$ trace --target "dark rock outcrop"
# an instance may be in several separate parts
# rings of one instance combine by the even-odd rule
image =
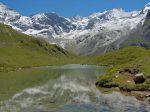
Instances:
[[[127,73],[133,75],[138,74],[140,71],[137,69],[125,69],[121,71],[119,71],[120,74],[125,73]]]
[[[137,84],[144,83],[145,82],[145,78],[143,73],[138,73],[140,74],[136,74],[134,77],[134,82]]]

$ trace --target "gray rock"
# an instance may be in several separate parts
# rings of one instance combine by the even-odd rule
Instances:
[[[150,97],[150,94],[147,94],[146,97]]]
[[[144,83],[145,82],[145,78],[143,73],[139,73],[135,75],[134,78],[134,82],[137,84]]]

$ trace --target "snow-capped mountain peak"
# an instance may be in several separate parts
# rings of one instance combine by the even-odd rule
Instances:
[[[0,2],[0,12],[6,13],[7,12],[13,12],[12,15],[15,14],[13,13],[20,14],[18,12],[12,9]]]
[[[89,17],[87,17],[75,16],[76,17],[72,17],[70,20],[70,22],[74,25],[75,25],[78,30],[80,29],[84,29],[88,24],[89,20]]]
[[[10,25],[15,29],[20,31],[23,33],[40,37],[44,37],[52,43],[56,43],[66,49],[74,48],[74,52],[78,54],[91,54],[97,52],[102,48],[104,48],[109,45],[119,40],[121,40],[125,37],[134,29],[136,29],[138,25],[143,25],[144,22],[147,14],[148,10],[150,10],[150,3],[148,3],[142,11],[137,11],[127,12],[120,8],[116,9],[114,9],[102,12],[94,13],[87,17],[75,16],[77,17],[68,18],[62,17],[60,16],[55,13],[40,13],[35,15],[29,16],[23,16],[14,10],[11,9],[4,5],[5,4],[0,3],[0,22],[3,23]]]
[[[11,9],[2,3],[0,3],[0,22],[7,23],[18,20],[20,18],[20,14],[14,10],[12,9]]]
[[[9,8],[7,6],[0,2],[0,10],[2,11],[3,10],[7,10]]]
[[[142,13],[147,13],[150,9],[150,3],[148,3],[148,5],[147,3],[142,11]]]
[[[34,20],[38,20],[46,17],[45,14],[46,13],[41,13],[37,14],[32,16],[32,17]]]
[[[36,14],[30,17],[36,20],[47,18],[54,16],[52,17],[57,16],[59,17],[56,13],[52,12],[53,13],[46,12],[48,13],[42,13]]]
[[[98,17],[107,12],[108,11],[104,11],[103,13],[100,12],[91,14],[89,17],[90,18],[94,18]]]
[[[113,9],[111,10],[106,12],[105,10],[105,13],[101,16],[105,18],[104,19],[110,20],[114,19],[118,19],[131,17],[131,16],[133,13],[134,12],[127,12],[122,9],[123,8],[119,8],[117,9]],[[135,11],[134,14],[135,13],[136,13]]]

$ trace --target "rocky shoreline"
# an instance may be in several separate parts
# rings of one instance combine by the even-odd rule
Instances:
[[[134,96],[137,100],[142,101],[147,101],[150,105],[150,91],[131,91],[129,92],[120,90],[119,87],[106,88],[102,87],[98,87],[99,91],[105,94],[111,93],[115,91],[115,92],[119,92],[124,95],[129,96]]]
[[[147,100],[150,104],[150,82],[149,84],[150,78],[145,76],[144,73],[140,72],[140,70],[136,69],[124,69],[119,71],[118,72],[111,76],[108,76],[108,74],[101,76],[99,80],[95,83],[96,87],[97,87],[101,90],[112,92],[113,91],[117,91],[122,93],[126,95],[133,96],[134,96],[139,100],[144,101],[142,100]]]

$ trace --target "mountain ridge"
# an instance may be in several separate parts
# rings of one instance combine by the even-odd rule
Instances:
[[[113,49],[117,49],[120,47],[120,43],[124,41],[126,37],[130,34],[130,32],[140,25],[140,26],[144,24],[146,16],[150,8],[149,3],[144,7],[142,11],[138,11],[126,12],[122,9],[114,9],[107,11],[102,12],[104,13],[95,13],[91,15],[88,17],[83,17],[77,16],[79,17],[68,18],[62,17],[58,15],[55,13],[41,13],[30,16],[21,16],[20,14],[4,5],[1,3],[0,8],[2,5],[3,12],[1,9],[0,12],[0,22],[3,23],[7,24],[11,26],[15,29],[18,30],[23,33],[37,37],[40,37],[45,39],[51,43],[55,43],[60,46],[67,50],[69,50],[77,54],[82,55],[91,55],[101,53],[108,52],[110,47],[112,50],[111,46],[115,46],[114,47]],[[116,45],[113,44],[115,43]]]

